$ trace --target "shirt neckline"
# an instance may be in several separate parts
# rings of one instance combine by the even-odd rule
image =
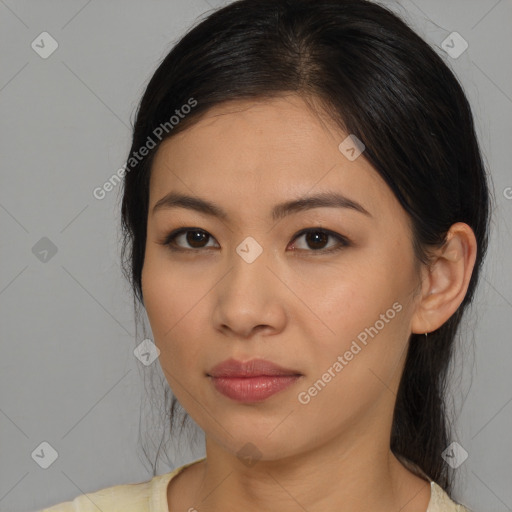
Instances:
[[[167,498],[167,491],[168,485],[171,479],[176,476],[187,467],[200,462],[206,459],[206,457],[201,458],[178,467],[171,472],[160,475],[153,478],[150,491],[149,512],[169,512],[169,506]]]
[[[187,467],[200,462],[206,459],[206,456],[180,466],[172,471],[155,477],[152,482],[149,506],[149,512],[169,512],[169,506],[167,498],[167,493],[168,485],[172,478],[176,476]],[[430,480],[430,497],[428,506],[425,512],[435,512],[435,508],[443,496],[445,492],[436,482]]]

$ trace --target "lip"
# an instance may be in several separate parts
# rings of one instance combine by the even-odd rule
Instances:
[[[229,359],[217,365],[207,374],[211,379],[213,385],[218,392],[235,401],[248,403],[255,402],[260,402],[287,388],[303,376],[297,371],[285,368],[264,359],[255,359],[245,362],[238,361],[233,359]]]
[[[301,375],[299,371],[285,368],[267,360],[258,358],[243,362],[230,358],[218,364],[211,369],[208,375],[212,377],[236,377],[240,378],[245,377],[272,376],[296,376]]]

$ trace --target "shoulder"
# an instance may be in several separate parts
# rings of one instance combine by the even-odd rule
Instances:
[[[164,494],[168,483],[177,471],[177,469],[172,472],[156,476],[150,480],[138,483],[117,485],[99,490],[95,492],[80,495],[71,501],[62,502],[48,508],[43,509],[37,512],[114,512],[121,510],[124,512],[145,512],[165,510],[161,506],[161,499]]]
[[[426,512],[472,512],[470,509],[452,500],[449,495],[445,492],[443,488],[433,481],[431,483],[431,499],[428,508]]]

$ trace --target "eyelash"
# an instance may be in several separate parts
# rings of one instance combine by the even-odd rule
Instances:
[[[312,250],[298,249],[298,251],[302,251],[325,254],[336,252],[351,245],[351,241],[347,238],[332,231],[321,228],[308,228],[297,233],[292,240],[293,241],[302,236],[309,233],[321,233],[336,239],[341,244],[333,248]],[[183,248],[172,244],[179,235],[191,231],[204,233],[209,237],[207,241],[208,243],[210,238],[214,238],[208,232],[202,229],[198,228],[187,227],[174,230],[166,236],[163,240],[157,243],[166,246],[171,252],[198,252],[208,248]]]

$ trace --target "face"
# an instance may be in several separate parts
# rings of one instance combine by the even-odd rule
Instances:
[[[270,460],[305,452],[324,443],[372,433],[388,439],[391,417],[409,336],[419,278],[413,250],[409,218],[389,188],[362,154],[354,160],[349,141],[338,147],[348,137],[330,119],[309,107],[300,97],[293,95],[253,102],[230,102],[209,110],[197,123],[162,143],[155,157],[151,178],[145,259],[142,276],[144,302],[165,376],[177,399],[210,439],[234,454],[249,442],[256,446],[262,459]],[[264,399],[233,399],[218,391],[209,373],[215,365],[229,358],[244,362],[256,358],[266,359],[301,376],[288,379],[288,386]],[[194,207],[192,201],[172,204],[161,200],[172,192],[211,202],[224,217]],[[306,201],[300,206],[275,209],[276,205],[311,198],[322,194],[343,196],[327,205]],[[273,381],[286,382],[281,376]]]

